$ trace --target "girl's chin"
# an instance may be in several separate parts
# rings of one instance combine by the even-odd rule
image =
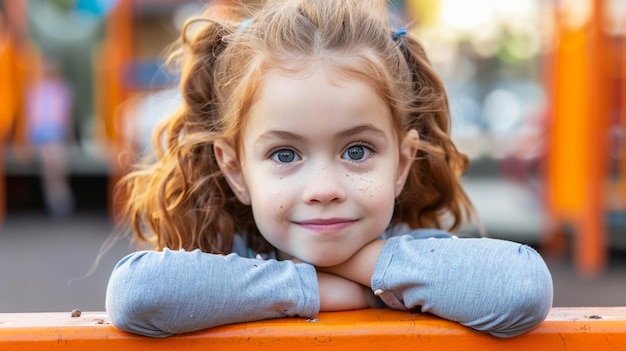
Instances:
[[[313,265],[317,267],[329,267],[337,265],[342,263],[349,259],[351,255],[345,253],[342,255],[329,256],[328,253],[321,252],[316,254],[312,254],[310,253],[302,255],[287,253],[288,252],[279,251],[276,257],[280,260],[289,260],[293,261],[297,263],[307,263]]]
[[[306,257],[306,259],[291,258],[297,262],[304,262],[313,265],[317,267],[329,267],[337,265],[345,262],[348,258],[336,257]]]

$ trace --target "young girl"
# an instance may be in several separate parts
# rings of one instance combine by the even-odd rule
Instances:
[[[504,338],[527,332],[544,319],[552,304],[552,281],[545,264],[534,250],[518,243],[482,238],[459,239],[438,228],[455,231],[473,211],[458,179],[467,166],[467,158],[455,149],[449,134],[450,115],[443,86],[429,64],[421,46],[403,30],[390,29],[385,1],[294,0],[271,3],[249,18],[233,22],[209,17],[193,20],[183,29],[182,46],[176,57],[183,61],[181,88],[184,105],[155,135],[156,161],[144,163],[121,182],[129,201],[126,208],[136,239],[154,244],[155,250],[136,252],[123,259],[115,268],[108,286],[106,306],[111,320],[119,329],[150,336],[167,336],[232,323],[284,317],[313,317],[319,312],[386,306],[394,309],[425,311]]]

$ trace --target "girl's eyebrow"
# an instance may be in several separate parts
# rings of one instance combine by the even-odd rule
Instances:
[[[259,144],[273,140],[279,139],[280,140],[295,142],[296,143],[305,141],[306,137],[292,132],[279,130],[271,130],[260,135],[254,144]],[[341,132],[337,136],[338,139],[347,138],[361,134],[366,133],[378,138],[387,138],[387,135],[380,129],[371,124],[363,124]]]
[[[383,138],[387,137],[383,130],[373,125],[368,123],[369,124],[363,124],[339,133],[338,138],[345,138],[365,133],[376,137]]]
[[[306,139],[302,136],[292,132],[277,130],[271,130],[264,133],[259,136],[254,144],[260,144],[271,141],[276,139],[281,140],[293,142],[302,142]]]

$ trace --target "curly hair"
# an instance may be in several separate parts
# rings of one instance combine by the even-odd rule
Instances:
[[[263,75],[269,70],[297,71],[313,60],[336,67],[342,72],[370,84],[389,106],[395,128],[400,137],[413,128],[419,133],[418,155],[412,165],[405,187],[397,199],[391,224],[406,223],[412,228],[435,227],[455,231],[475,212],[460,183],[460,176],[468,166],[468,158],[457,150],[450,137],[450,115],[445,88],[431,66],[421,45],[408,34],[392,31],[385,0],[292,0],[268,2],[261,10],[229,9],[229,16],[214,16],[214,9],[208,9],[202,16],[188,20],[182,32],[178,47],[169,57],[169,63],[181,69],[180,89],[184,101],[179,111],[159,126],[153,135],[154,158],[142,160],[117,185],[124,196],[124,217],[130,224],[135,240],[152,243],[157,251],[164,248],[192,250],[198,248],[204,252],[225,254],[231,252],[234,233],[247,233],[253,249],[261,252],[273,249],[258,230],[250,206],[243,205],[232,192],[216,160],[212,144],[217,140],[225,140],[234,148],[238,156],[243,152],[241,142],[249,111],[259,93]]]

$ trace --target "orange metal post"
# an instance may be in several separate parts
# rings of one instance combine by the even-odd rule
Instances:
[[[110,160],[111,170],[108,183],[109,192],[108,197],[110,214],[114,220],[118,212],[115,202],[113,190],[120,175],[124,173],[126,165],[120,164],[119,153],[124,147],[123,133],[118,133],[119,127],[116,123],[119,108],[129,95],[123,84],[123,67],[132,58],[134,37],[133,24],[133,0],[120,0],[117,6],[110,14],[107,22],[105,40],[102,47],[103,59],[99,61],[98,76],[100,81],[98,89],[103,93],[104,99],[100,95],[96,100],[99,104],[100,113],[104,119],[104,131],[103,136],[112,151]]]
[[[128,93],[123,85],[123,67],[132,58],[134,37],[133,24],[133,0],[120,0],[116,7],[109,15],[106,26],[105,42],[103,47],[104,57],[100,64],[105,65],[106,79],[105,89],[107,98],[103,107],[106,109],[105,114],[105,131],[107,142],[116,143],[119,137],[116,132],[115,123],[115,118],[116,110],[124,101],[128,97]]]
[[[23,100],[23,91],[27,78],[27,72],[33,68],[34,57],[27,44],[26,37],[27,18],[25,0],[10,1],[6,0],[1,0],[5,12],[0,24],[0,223],[4,218],[6,211],[6,181],[4,171],[4,146],[10,141],[14,143],[24,143],[26,139]]]
[[[622,33],[624,33],[621,38],[620,69],[619,78],[621,82],[620,86],[621,90],[619,112],[620,110],[620,122],[622,134],[619,146],[619,153],[621,156],[621,164],[619,170],[618,190],[619,192],[619,210],[626,212],[626,18],[622,23]]]
[[[552,85],[552,118],[549,133],[549,146],[547,152],[547,159],[546,186],[548,193],[547,203],[550,215],[557,222],[567,222],[577,218],[583,208],[589,167],[589,151],[585,144],[587,132],[590,128],[587,113],[591,107],[587,88],[589,84],[589,65],[586,49],[588,41],[585,28],[581,26],[576,27],[568,26],[564,18],[568,14],[562,9],[558,9],[556,17],[556,35],[554,52],[552,56],[554,64],[554,71],[547,74],[553,74]]]
[[[72,318],[69,313],[0,314],[0,349],[4,351],[51,350],[172,350],[270,350],[274,351],[287,350],[392,350],[396,351],[409,350],[505,350],[509,351],[524,350],[551,350],[587,351],[620,350],[626,348],[626,307],[605,308],[554,308],[546,320],[540,326],[526,334],[508,339],[498,339],[487,334],[475,332],[456,323],[428,315],[380,309],[327,313],[320,313],[315,320],[297,319],[280,319],[230,325],[164,339],[147,338],[122,332],[111,326],[105,313],[83,313],[81,317]]]
[[[0,18],[0,223],[4,219],[6,208],[5,177],[4,172],[4,147],[15,116],[16,110],[14,107],[16,99],[13,89],[13,46],[10,40],[2,31],[2,18]]]
[[[552,124],[550,129],[546,184],[549,192],[548,201],[550,214],[558,224],[569,223],[574,230],[574,255],[576,267],[581,274],[591,276],[600,272],[605,267],[607,253],[604,222],[605,200],[605,188],[607,180],[608,153],[609,107],[613,91],[610,85],[608,40],[602,29],[603,0],[594,0],[588,17],[580,21],[580,14],[568,11],[567,5],[558,9],[556,20],[557,35],[554,57],[554,66]]]
[[[604,216],[606,209],[605,197],[608,178],[608,147],[610,107],[612,93],[610,76],[611,63],[612,58],[608,49],[609,43],[607,37],[602,28],[603,22],[603,0],[595,0],[590,32],[590,45],[587,52],[590,57],[589,81],[590,109],[587,117],[590,121],[588,135],[589,154],[590,159],[585,206],[582,213],[580,226],[576,235],[575,256],[577,266],[580,272],[585,275],[594,275],[603,270],[607,260],[606,227]]]

